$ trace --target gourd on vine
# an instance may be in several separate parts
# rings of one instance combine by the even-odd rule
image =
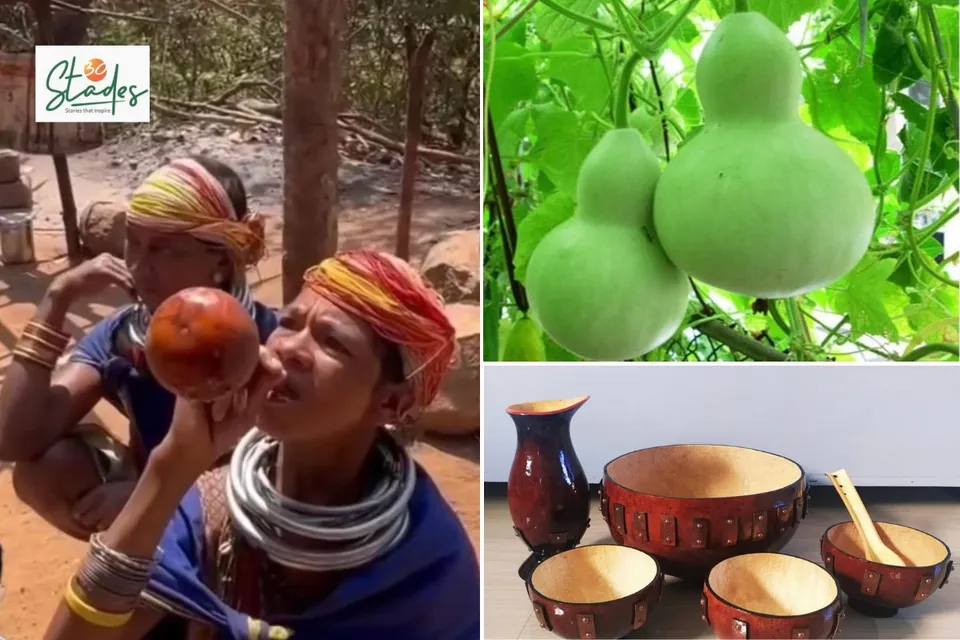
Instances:
[[[577,180],[578,209],[573,216],[553,229],[540,241],[529,260],[525,282],[532,315],[543,329],[558,345],[581,357],[593,360],[621,360],[639,357],[666,341],[678,328],[685,314],[690,289],[686,276],[670,263],[652,232],[652,201],[660,170],[655,154],[639,132],[631,128],[618,128],[606,133],[583,161]]]

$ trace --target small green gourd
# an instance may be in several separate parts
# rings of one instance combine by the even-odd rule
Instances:
[[[578,176],[577,209],[573,216],[550,231],[537,246],[528,262],[525,284],[531,314],[552,341],[583,359],[612,361],[636,358],[664,343],[677,330],[684,316],[690,289],[686,276],[669,261],[652,233],[652,199],[660,171],[658,161],[640,133],[630,127],[608,131],[585,158]]]
[[[546,361],[545,348],[541,331],[534,321],[527,316],[520,316],[513,325],[508,334],[504,347],[502,361],[510,362]]]
[[[801,66],[798,52],[783,32],[759,12],[732,13],[721,20],[708,40],[697,63],[696,80],[706,124],[699,134],[679,151],[658,182],[654,206],[654,225],[665,252],[679,268],[707,284],[744,295],[766,298],[792,297],[823,287],[842,277],[863,258],[873,233],[876,208],[868,182],[851,158],[827,137],[800,120]]]

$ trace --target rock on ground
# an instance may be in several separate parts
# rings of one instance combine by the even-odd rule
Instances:
[[[83,246],[90,254],[96,255],[107,253],[122,259],[124,254],[125,216],[126,209],[121,203],[113,201],[95,201],[87,206],[78,217],[79,232]]]
[[[480,273],[480,232],[478,228],[450,233],[441,238],[428,252],[421,266],[421,273],[441,294],[447,304],[457,303],[465,301],[480,302],[480,288],[481,284]]]
[[[9,149],[0,149],[0,184],[12,183],[20,179],[20,157],[17,152]]]
[[[450,370],[435,401],[422,414],[416,425],[421,431],[447,435],[461,435],[476,432],[480,427],[480,371],[481,359],[480,338],[482,322],[480,305],[465,303],[454,303],[446,307],[447,315],[456,330],[460,354],[459,362]]]

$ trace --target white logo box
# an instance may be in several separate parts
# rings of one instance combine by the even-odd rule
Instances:
[[[150,46],[121,46],[95,45],[91,46],[36,46],[35,51],[35,121],[51,123],[72,122],[92,122],[109,123],[150,121]]]

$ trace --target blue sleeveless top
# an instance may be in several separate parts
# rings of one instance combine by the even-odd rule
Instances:
[[[131,420],[131,428],[136,428],[145,449],[144,453],[149,454],[165,437],[170,427],[176,397],[161,386],[150,375],[136,370],[117,353],[116,342],[117,333],[134,309],[133,305],[122,308],[100,321],[78,342],[68,361],[86,364],[95,368],[100,374],[104,384],[104,398]],[[277,318],[274,310],[258,302],[254,302],[254,318],[259,331],[262,345],[277,326]],[[127,406],[121,399],[121,393],[129,399],[130,411],[134,415],[129,415]]]

